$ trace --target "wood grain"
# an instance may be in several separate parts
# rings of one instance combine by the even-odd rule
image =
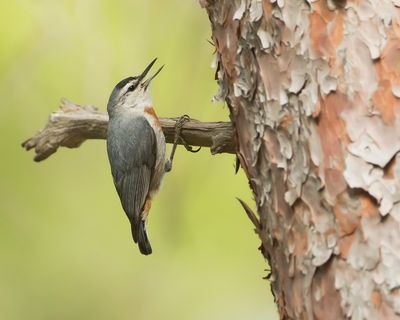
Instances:
[[[89,139],[106,139],[106,135],[108,122],[108,115],[99,111],[93,106],[80,106],[63,98],[59,110],[51,114],[45,127],[33,136],[22,143],[22,145],[26,150],[35,149],[35,154],[34,161],[38,162],[44,160],[57,151],[59,147],[77,148],[85,141]],[[234,132],[231,123],[227,122],[202,122],[192,119],[185,123],[180,134],[190,146],[209,147],[212,154],[223,153],[235,153]],[[160,118],[161,124],[167,143],[173,143],[175,135],[175,124],[179,117],[175,118]]]

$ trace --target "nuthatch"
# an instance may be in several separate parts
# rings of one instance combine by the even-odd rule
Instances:
[[[107,107],[109,121],[107,135],[107,150],[114,183],[123,208],[130,221],[132,234],[134,242],[138,244],[141,253],[147,255],[153,252],[146,231],[146,221],[151,206],[151,202],[158,190],[165,172],[171,170],[171,162],[166,159],[166,147],[165,140],[159,120],[152,106],[149,87],[151,80],[161,71],[162,67],[157,70],[152,76],[145,80],[147,74],[157,59],[154,59],[139,76],[126,78],[118,83],[112,92]]]

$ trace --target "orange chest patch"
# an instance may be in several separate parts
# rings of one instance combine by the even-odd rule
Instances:
[[[144,108],[144,112],[151,116],[154,121],[155,126],[161,129],[161,125],[159,119],[152,106],[149,106]]]

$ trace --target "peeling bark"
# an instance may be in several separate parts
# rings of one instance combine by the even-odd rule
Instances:
[[[400,108],[400,2],[396,0],[335,1],[277,0],[201,0],[201,4],[207,11],[212,27],[212,36],[217,52],[217,79],[220,89],[215,98],[228,102],[231,119],[236,131],[236,152],[254,193],[258,214],[258,233],[262,242],[262,251],[272,270],[271,285],[281,319],[396,319],[400,318]]]

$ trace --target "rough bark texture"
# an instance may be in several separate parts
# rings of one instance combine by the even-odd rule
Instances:
[[[254,193],[259,219],[258,233],[262,242],[262,251],[272,270],[271,285],[281,319],[400,319],[400,122],[400,33],[398,0],[331,1],[281,0],[201,0],[201,5],[207,10],[212,26],[212,37],[217,50],[217,77],[220,87],[217,98],[227,101],[237,136],[237,154]]]
[[[106,134],[108,122],[108,115],[97,111],[96,107],[90,106],[83,106],[77,105],[65,99],[61,101],[60,110],[51,114],[48,122],[45,128],[21,144],[26,150],[35,149],[34,161],[42,161],[57,151],[60,146],[71,148],[78,148],[86,139],[106,139]],[[181,133],[182,138],[190,145],[210,148],[212,154],[221,153],[234,153],[235,149],[233,135],[233,129],[231,123],[227,122],[201,122],[190,118],[190,121],[184,123]],[[176,121],[180,118],[161,118],[160,121],[167,143],[173,143],[175,138],[175,127]],[[183,144],[181,140],[178,140],[179,144]]]

